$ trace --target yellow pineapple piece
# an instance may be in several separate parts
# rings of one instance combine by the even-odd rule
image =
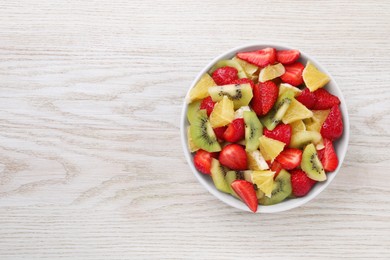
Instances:
[[[281,83],[279,86],[279,93],[278,95],[280,96],[288,90],[292,90],[294,94],[294,97],[298,96],[302,91],[302,90],[287,83]]]
[[[187,103],[190,103],[195,100],[200,100],[206,98],[208,95],[209,97],[208,88],[212,86],[216,86],[216,84],[212,78],[208,73],[205,73],[200,79],[194,87],[190,90],[189,97],[189,102]]]
[[[269,160],[272,161],[283,151],[285,144],[286,143],[270,138],[269,138],[263,135],[259,139],[260,143],[259,145],[261,154],[262,154],[265,160]]]
[[[283,65],[280,63],[278,63],[274,65],[269,65],[265,67],[260,71],[259,78],[259,82],[265,82],[276,78],[279,77],[285,73],[285,69]]]
[[[187,129],[187,139],[189,148],[191,153],[196,151],[200,149],[200,148],[195,145],[192,139],[190,132],[190,126],[188,126]]]
[[[312,111],[313,115],[312,117],[304,120],[304,122],[308,131],[313,131],[320,132],[322,125],[326,119],[329,114],[330,110],[314,110]]]
[[[305,123],[301,120],[296,120],[298,121],[291,122],[290,125],[292,128],[292,134],[293,134],[299,131],[305,131],[306,129]]]
[[[309,61],[308,61],[306,66],[303,71],[302,76],[305,84],[309,89],[312,92],[316,90],[325,86],[330,80],[329,76],[324,73],[320,71]]]
[[[233,121],[235,112],[234,109],[234,103],[226,96],[224,96],[222,100],[216,103],[212,112],[210,116],[210,123],[213,128],[218,127],[224,126],[228,124]]]
[[[248,168],[251,170],[265,170],[269,169],[269,167],[265,160],[263,156],[258,149],[254,151],[250,152],[247,152],[247,158]]]
[[[312,117],[313,115],[312,111],[307,108],[301,103],[294,98],[291,102],[290,105],[287,110],[282,119],[283,123],[286,124],[299,120]]]
[[[252,181],[255,185],[256,183],[257,188],[261,190],[265,195],[266,196],[270,198],[272,193],[274,180],[274,176],[275,172],[273,171],[253,171],[252,174]]]
[[[236,57],[235,57],[231,60],[233,60],[239,63],[245,72],[248,76],[249,78],[256,73],[259,68],[259,67],[256,66],[252,64],[240,59]]]

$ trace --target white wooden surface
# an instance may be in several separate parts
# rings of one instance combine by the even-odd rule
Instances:
[[[390,105],[389,101],[390,63],[390,1],[231,1],[170,0],[159,3],[155,1],[73,1],[24,1],[0,1],[0,259],[277,259],[314,259],[319,258],[390,259]],[[182,102],[189,85],[203,66],[218,54],[238,45],[262,41],[287,43],[315,56],[335,76],[346,98],[351,120],[351,137],[348,154],[340,173],[330,187],[317,198],[303,207],[279,214],[248,214],[227,206],[212,196],[195,180],[183,156],[179,134],[179,120]]]

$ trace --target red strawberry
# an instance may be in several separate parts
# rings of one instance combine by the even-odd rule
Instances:
[[[232,82],[232,84],[250,84],[252,89],[254,88],[254,82],[248,78],[240,78],[242,79],[238,79]]]
[[[340,101],[338,97],[331,94],[326,90],[322,88],[313,92],[314,96],[315,94],[316,101],[313,107],[314,110],[320,110],[329,109],[335,105],[339,105],[340,103]]]
[[[276,178],[279,173],[283,168],[281,164],[278,161],[274,160],[270,166],[271,171],[274,171],[275,172],[274,176],[274,180]]]
[[[290,172],[291,174],[291,178],[292,192],[294,196],[299,197],[305,196],[311,189],[314,185],[317,182],[309,178],[305,172],[301,170],[295,170]]]
[[[216,136],[218,140],[223,141],[224,141],[224,136],[223,138],[224,133],[227,128],[228,127],[225,126],[216,128],[213,129]]]
[[[238,141],[244,138],[245,136],[245,124],[243,118],[238,118],[234,120],[228,125],[228,126],[223,136],[226,141],[233,143]]]
[[[302,158],[302,150],[294,148],[287,148],[279,154],[276,158],[277,161],[281,164],[282,168],[287,170],[291,170],[295,168],[300,165]]]
[[[343,124],[341,112],[338,106],[339,105],[336,105],[332,107],[328,116],[324,122],[320,131],[323,138],[327,138],[331,140],[332,141],[339,138],[342,135],[343,131]]]
[[[277,86],[274,82],[270,81],[265,81],[267,82],[257,84],[253,89],[253,97],[251,102],[251,106],[258,116],[262,116],[268,113],[271,109],[275,103],[277,99],[279,90]]]
[[[273,48],[265,48],[265,49],[249,52],[247,52],[237,53],[237,57],[250,63],[260,67],[264,67],[270,64],[274,64],[276,60],[276,50]]]
[[[206,109],[207,111],[207,115],[210,116],[210,115],[213,110],[215,103],[215,101],[214,103],[212,99],[210,96],[202,100],[201,104],[200,105],[200,109]]]
[[[196,168],[197,169],[201,172],[205,174],[211,174],[210,170],[211,168],[211,162],[213,157],[215,157],[215,154],[202,150],[198,150],[195,155],[194,158],[194,164]]]
[[[246,170],[247,168],[247,156],[245,151],[243,147],[237,144],[230,144],[225,146],[222,150],[219,155],[219,160],[221,164],[233,170]]]
[[[289,65],[285,65],[285,72],[281,77],[282,81],[290,84],[294,86],[298,86],[302,84],[303,82],[302,73],[304,69],[304,65],[299,62],[296,62],[296,63]]]
[[[304,105],[309,109],[313,109],[314,105],[315,107],[316,99],[315,92],[309,92],[311,91],[307,88],[306,88],[296,97],[296,101],[297,100]]]
[[[244,202],[249,208],[252,212],[257,212],[258,202],[255,190],[252,183],[249,182],[244,180],[235,180],[231,185],[232,188],[235,192]]]
[[[287,147],[290,143],[291,139],[292,129],[291,125],[287,124],[279,124],[271,131],[265,128],[264,127],[263,134],[267,137],[272,138],[276,140],[278,140],[285,143]]]
[[[324,138],[323,141],[324,141],[324,145],[325,147],[321,150],[318,151],[318,155],[325,170],[326,171],[330,172],[336,170],[336,169],[338,165],[338,158],[333,146],[332,141],[331,141],[328,139]]]
[[[279,50],[281,51],[277,51],[276,55],[277,61],[283,64],[284,65],[288,65],[293,63],[297,61],[300,55],[300,54],[299,50]]]
[[[226,67],[222,67],[217,69],[212,73],[212,77],[216,84],[219,85],[224,85],[231,84],[234,80],[238,79],[238,75],[237,74],[238,72],[236,68],[227,66]]]

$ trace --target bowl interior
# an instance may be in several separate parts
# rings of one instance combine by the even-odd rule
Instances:
[[[341,102],[340,109],[343,115],[344,131],[340,139],[334,143],[335,149],[339,159],[339,164],[337,169],[333,172],[327,174],[327,180],[316,184],[310,192],[305,197],[286,200],[278,204],[269,206],[259,206],[257,213],[267,213],[280,212],[300,206],[311,200],[315,197],[329,185],[335,177],[339,171],[346,153],[349,139],[349,120],[347,108],[344,98],[340,89],[334,79],[324,67],[313,58],[301,51],[300,63],[301,61],[304,65],[309,60],[314,63],[317,68],[329,75],[331,79],[326,88],[328,91],[339,98]],[[187,106],[186,98],[184,102],[181,117],[181,138],[185,156],[192,171],[201,184],[211,193],[222,201],[231,206],[246,211],[250,211],[246,205],[241,201],[230,195],[217,190],[214,185],[212,179],[208,176],[198,172],[194,166],[193,160],[193,156],[190,151],[187,142],[187,128],[189,124],[186,118]],[[191,85],[187,93],[187,97],[190,90],[197,83],[201,76],[205,73],[218,61],[222,59],[230,59],[238,52],[251,51],[268,47],[272,47],[279,50],[288,49],[296,49],[285,45],[269,44],[256,44],[252,45],[241,46],[228,51],[212,60],[197,76]]]

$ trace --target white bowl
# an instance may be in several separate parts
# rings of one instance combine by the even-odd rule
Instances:
[[[347,150],[349,139],[349,118],[346,103],[339,87],[334,79],[325,68],[312,57],[306,54],[299,49],[301,53],[300,61],[305,65],[307,60],[309,60],[320,70],[329,75],[331,79],[325,88],[331,93],[339,98],[341,102],[340,108],[343,116],[344,132],[340,139],[335,141],[334,145],[339,161],[339,165],[335,171],[327,174],[327,181],[317,183],[306,196],[299,198],[289,199],[275,205],[265,206],[259,205],[257,213],[270,213],[281,212],[301,206],[314,198],[324,190],[332,181],[338,173],[341,167]],[[181,136],[184,153],[188,163],[192,171],[198,180],[209,192],[222,201],[231,206],[246,211],[251,212],[247,206],[243,202],[228,194],[221,192],[216,189],[210,176],[200,173],[195,167],[193,161],[193,156],[190,151],[187,142],[187,129],[188,123],[186,115],[188,105],[185,98],[181,116]],[[268,47],[272,47],[278,50],[287,49],[296,49],[296,48],[274,44],[255,44],[251,45],[245,45],[230,50],[215,58],[207,65],[203,68],[192,83],[188,90],[187,95],[188,97],[190,89],[194,87],[203,74],[207,72],[217,61],[224,59],[230,59],[238,52],[252,51]]]

